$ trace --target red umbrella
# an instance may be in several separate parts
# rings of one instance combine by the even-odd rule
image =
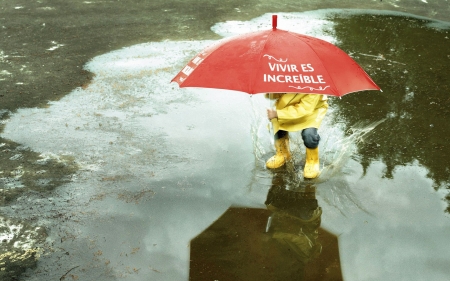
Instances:
[[[353,92],[365,90],[381,90],[361,67],[341,49],[330,43],[320,39],[283,30],[277,29],[277,16],[273,15],[272,30],[253,32],[221,40],[197,54],[172,80],[178,83],[180,87],[195,87],[225,89],[245,92],[250,94],[263,93],[275,93],[298,92],[322,94],[340,96]]]

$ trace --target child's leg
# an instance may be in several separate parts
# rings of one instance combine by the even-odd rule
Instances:
[[[266,167],[272,169],[278,168],[284,165],[286,161],[290,160],[291,156],[289,146],[289,136],[287,131],[285,131],[279,130],[275,135],[275,144],[276,154],[269,159],[266,163]]]
[[[302,136],[304,143],[306,147],[306,161],[304,169],[304,178],[317,178],[320,172],[319,159],[319,155],[318,146],[320,141],[320,137],[317,131],[317,128],[307,128],[302,131]]]
[[[318,147],[320,140],[320,136],[318,133],[318,132],[317,128],[307,128],[302,131],[302,138],[306,147],[309,148],[313,149]]]
[[[275,140],[280,139],[288,135],[288,132],[287,131],[279,130],[275,135]]]

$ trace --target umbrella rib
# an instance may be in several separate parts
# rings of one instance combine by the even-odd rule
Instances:
[[[335,92],[334,89],[336,89],[336,83],[335,83],[333,78],[328,71],[328,70],[321,61],[320,61],[323,66],[323,68],[327,73],[331,80],[333,85],[334,86],[329,88],[332,89],[333,92]],[[320,58],[319,54],[316,51],[312,46],[305,41],[303,41],[312,51],[313,52]],[[339,96],[341,96],[344,95],[339,92],[335,93]],[[296,34],[291,32],[289,32],[297,37],[300,37]],[[330,44],[329,42],[325,41],[326,42]],[[306,37],[308,37],[307,35]],[[336,45],[334,45],[332,44],[334,46]]]
[[[334,86],[329,88],[334,92],[336,88],[336,83],[334,81],[333,76],[329,73],[328,69],[324,66],[324,68],[326,72],[330,78],[333,85]],[[319,57],[318,53],[308,44],[307,44],[318,57]],[[335,93],[339,96],[341,96],[341,93],[339,92]]]

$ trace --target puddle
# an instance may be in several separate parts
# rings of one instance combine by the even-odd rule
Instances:
[[[59,101],[51,102],[48,108],[20,109],[6,122],[2,137],[17,142],[43,156],[36,160],[36,166],[48,159],[63,159],[68,155],[77,168],[68,172],[71,180],[52,192],[52,200],[37,192],[29,192],[18,198],[14,208],[1,207],[2,214],[11,218],[27,220],[48,230],[48,239],[40,243],[41,255],[38,267],[25,273],[22,280],[46,280],[62,278],[109,280],[188,280],[190,242],[232,206],[264,209],[274,174],[264,168],[264,161],[274,151],[264,112],[269,102],[262,97],[218,90],[182,89],[168,82],[192,56],[213,41],[171,41],[136,45],[96,57],[86,65],[86,69],[96,74],[90,86],[76,89]],[[341,269],[344,280],[397,280],[403,278],[441,280],[450,274],[447,268],[449,247],[447,241],[450,223],[445,215],[448,150],[443,143],[445,134],[447,78],[443,72],[450,63],[447,25],[400,14],[353,14],[334,10],[305,13],[279,14],[279,28],[302,27],[301,31],[336,43],[353,56],[382,88],[383,92],[354,93],[331,101],[331,109],[320,131],[323,140],[320,146],[323,174],[315,183],[317,201],[322,210],[321,228],[338,237]],[[221,36],[261,28],[265,22],[270,29],[270,13],[248,22],[226,22],[217,24],[211,28]],[[292,134],[292,148],[296,156],[286,188],[292,190],[305,183],[296,175],[303,163],[300,134]],[[24,165],[8,173],[8,178],[24,177],[26,170]],[[17,149],[6,156],[20,162],[21,152]],[[38,178],[35,185],[46,185],[52,178]],[[36,174],[45,175],[49,169],[41,167]],[[40,206],[38,214],[30,206]],[[433,50],[426,47],[434,41]]]

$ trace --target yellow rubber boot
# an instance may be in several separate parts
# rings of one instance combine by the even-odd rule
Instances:
[[[270,169],[273,169],[278,168],[284,165],[287,161],[291,160],[291,154],[289,148],[289,140],[288,135],[284,137],[276,140],[275,141],[276,154],[269,159],[266,163],[266,167]]]
[[[306,178],[313,179],[318,177],[320,173],[319,156],[319,152],[318,148],[313,149],[307,148],[306,149],[306,161],[304,169],[304,178]]]

